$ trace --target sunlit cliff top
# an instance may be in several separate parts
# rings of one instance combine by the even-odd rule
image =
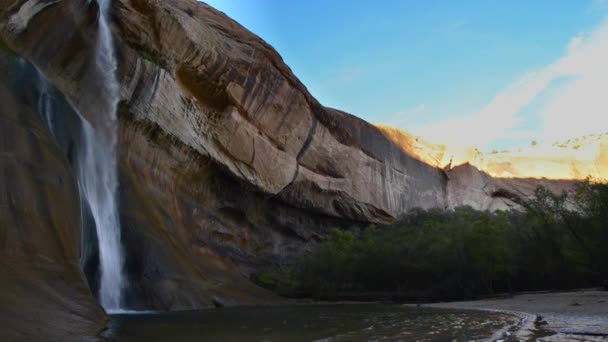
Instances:
[[[440,168],[451,167],[468,162],[483,171],[495,177],[522,178],[575,179],[583,179],[589,176],[600,179],[608,178],[608,133],[597,135],[591,135],[565,141],[552,143],[538,143],[534,141],[528,146],[510,150],[484,152],[472,147],[457,147],[429,142],[399,129],[383,125],[376,125],[386,136],[408,153],[429,164]]]

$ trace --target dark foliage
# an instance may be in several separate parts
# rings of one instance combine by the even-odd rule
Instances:
[[[370,227],[360,232],[333,230],[331,237],[324,241],[317,250],[291,265],[256,274],[253,279],[262,285],[288,296],[308,296],[327,299],[350,298],[384,298],[388,294],[395,300],[426,300],[467,299],[496,294],[518,291],[563,289],[590,286],[600,286],[608,277],[608,184],[586,180],[574,196],[556,195],[541,187],[536,190],[535,199],[525,204],[524,210],[509,212],[484,212],[465,207],[451,211],[435,210],[415,210],[389,226]]]

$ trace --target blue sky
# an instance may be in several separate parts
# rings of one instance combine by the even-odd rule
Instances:
[[[206,2],[230,16],[274,46],[294,72],[324,105],[345,110],[371,122],[392,125],[434,141],[476,146],[483,149],[506,148],[527,144],[531,140],[554,140],[608,130],[608,120],[600,117],[607,100],[600,93],[590,100],[589,89],[600,85],[599,75],[606,75],[608,64],[601,59],[608,50],[607,0],[464,1],[360,1],[210,0]],[[572,124],[555,125],[566,119]],[[580,115],[585,116],[586,125],[581,124]]]

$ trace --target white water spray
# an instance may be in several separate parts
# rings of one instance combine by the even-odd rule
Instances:
[[[79,160],[79,181],[82,192],[89,205],[95,223],[99,246],[99,254],[101,275],[100,290],[100,301],[103,307],[109,312],[120,311],[122,302],[121,294],[124,287],[123,270],[123,255],[120,240],[120,226],[116,198],[116,194],[118,186],[116,164],[115,143],[110,146],[88,122],[83,121],[82,130],[84,143]]]
[[[100,288],[100,303],[109,312],[120,312],[122,307],[122,293],[125,283],[123,272],[124,257],[120,241],[120,226],[117,199],[118,181],[116,149],[118,128],[116,115],[119,96],[119,87],[116,77],[117,64],[114,53],[112,37],[107,20],[107,13],[110,5],[109,0],[98,0],[100,10],[96,56],[96,74],[98,81],[99,93],[103,98],[95,109],[94,124],[82,118],[82,135],[83,143],[78,160],[79,183],[81,191],[89,206],[95,223],[99,246],[99,254],[101,275]]]

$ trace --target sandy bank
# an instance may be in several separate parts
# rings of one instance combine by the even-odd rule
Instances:
[[[586,291],[551,293],[529,294],[516,295],[510,298],[490,299],[471,301],[425,304],[423,307],[462,309],[473,309],[495,311],[505,311],[517,313],[523,318],[522,323],[517,332],[517,336],[523,339],[537,339],[541,341],[608,341],[608,291]]]

